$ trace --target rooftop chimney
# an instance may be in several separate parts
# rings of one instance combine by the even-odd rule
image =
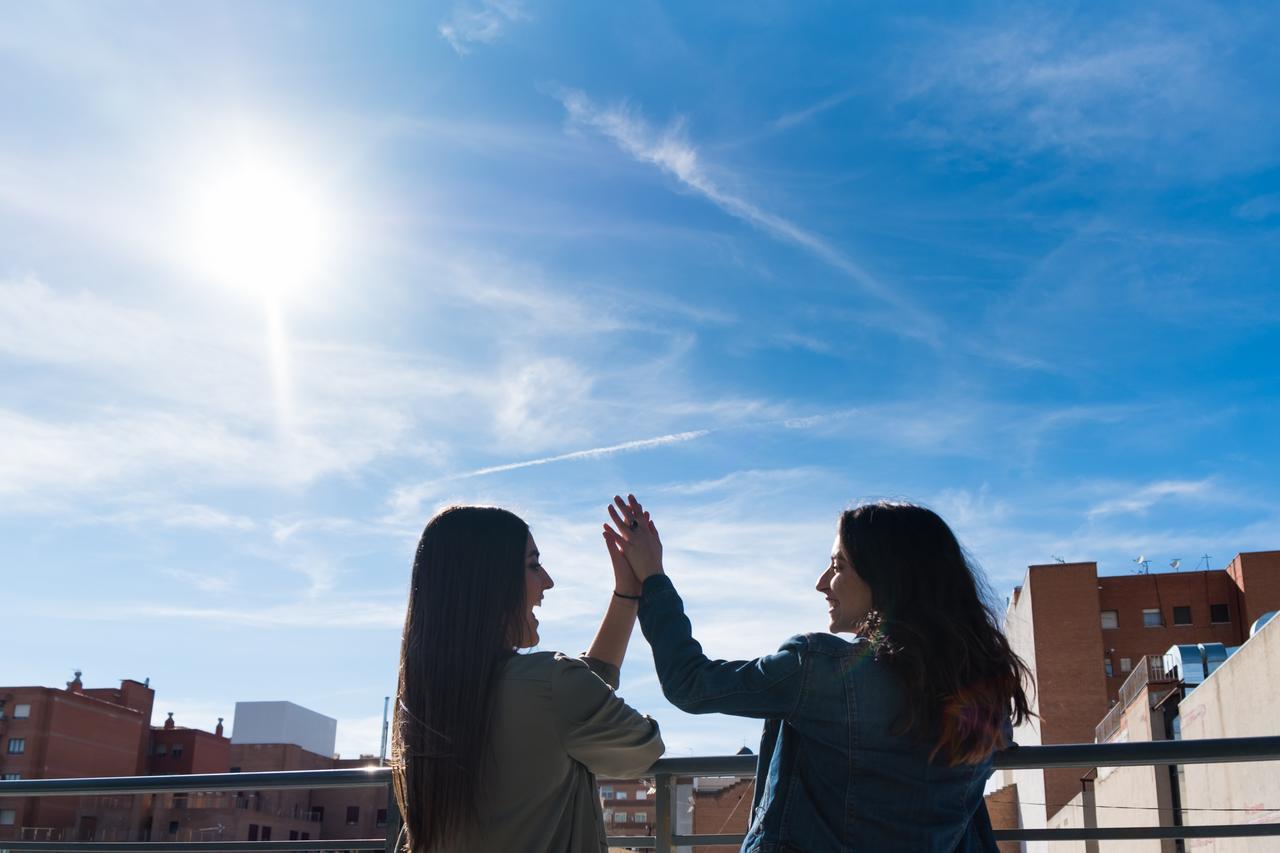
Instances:
[[[174,716],[173,712],[168,712],[168,716],[164,724],[164,729],[175,729],[175,723],[173,717]]]
[[[74,679],[66,684],[69,692],[77,693],[82,692],[83,686],[81,678],[82,674],[81,670],[78,669],[74,671]]]
[[[223,718],[218,718],[217,724],[215,728],[215,735],[221,738],[224,734]]]

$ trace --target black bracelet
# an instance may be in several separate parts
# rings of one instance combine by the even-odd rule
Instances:
[[[613,594],[617,597],[628,600],[639,601],[643,597],[639,595],[628,595],[618,592],[615,590]]]

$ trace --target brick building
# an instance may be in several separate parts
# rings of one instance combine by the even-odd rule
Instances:
[[[79,671],[65,689],[32,686],[0,687],[0,779],[25,779],[145,775],[148,771],[153,693],[147,683],[124,679],[119,688],[85,689]],[[111,825],[100,825],[98,815],[84,813],[75,797],[48,797],[0,800],[0,838],[16,838],[25,827],[32,838],[57,838],[92,839],[109,830],[128,827],[136,816],[131,809],[113,814]]]
[[[597,783],[602,806],[606,833],[612,836],[643,836],[653,834],[655,815],[655,802],[653,796],[653,779],[632,780],[600,779]]]
[[[1010,642],[1035,674],[1036,688],[1033,707],[1039,717],[1015,732],[1016,741],[1025,745],[1094,742],[1095,728],[1115,702],[1121,685],[1144,656],[1159,655],[1174,645],[1217,642],[1232,647],[1247,640],[1251,623],[1265,612],[1280,608],[1280,550],[1238,554],[1225,570],[1098,576],[1096,562],[1030,565],[1023,584],[1013,590],[1003,625]],[[992,782],[1001,791],[1001,808],[1007,812],[1009,802],[1018,802],[1019,823],[1026,827],[1041,827],[1081,790],[1081,772],[1069,769],[1045,771],[1002,771]]]

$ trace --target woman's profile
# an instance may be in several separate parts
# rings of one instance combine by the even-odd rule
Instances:
[[[711,660],[701,652],[674,585],[664,572],[661,540],[634,496],[608,508],[614,525],[605,525],[606,541],[625,556],[643,587],[639,616],[665,695],[676,706],[690,713],[720,713],[764,719],[752,814],[742,851],[993,851],[997,850],[982,795],[994,751],[1009,745],[1011,727],[1031,715],[1024,688],[1029,672],[999,630],[994,613],[983,603],[979,579],[951,529],[927,508],[901,503],[868,503],[840,514],[831,557],[814,586],[827,601],[830,634],[802,634],[787,640],[776,653],[745,661]]]
[[[613,559],[617,586],[591,648],[582,658],[551,652],[516,654],[539,643],[539,623],[533,612],[553,584],[526,523],[513,513],[494,507],[460,506],[441,511],[426,525],[415,556],[403,635],[393,733],[393,786],[405,824],[401,848],[409,853],[483,853],[514,851],[534,853],[598,853],[607,849],[595,774],[638,777],[664,752],[657,724],[628,706],[613,693],[636,615],[639,584],[620,557]]]

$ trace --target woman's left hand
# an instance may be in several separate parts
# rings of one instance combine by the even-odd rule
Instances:
[[[625,596],[640,596],[642,586],[626,557],[622,552],[619,541],[612,540],[606,531],[604,537],[605,545],[609,553],[614,575],[614,591]]]

